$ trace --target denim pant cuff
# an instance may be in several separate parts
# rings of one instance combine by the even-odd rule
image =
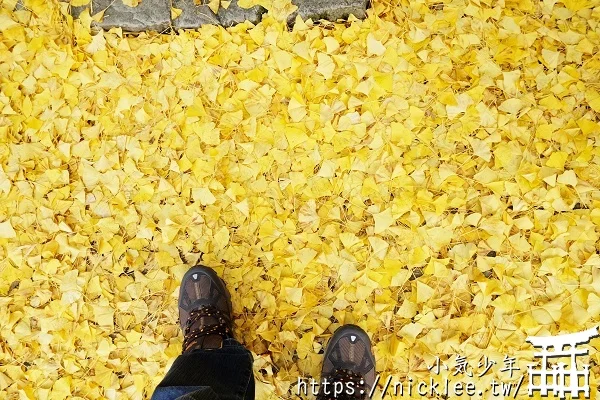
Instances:
[[[253,363],[252,354],[234,339],[225,339],[222,349],[198,350],[178,356],[167,374],[157,388],[153,396],[153,400],[168,400],[177,398],[176,393],[184,394],[180,388],[188,387],[191,391],[184,397],[189,400],[194,398],[192,391],[204,392],[204,396],[196,398],[214,398],[210,392],[214,392],[219,400],[247,400],[254,399],[254,379],[252,367]],[[164,396],[167,392],[171,393],[172,397]]]

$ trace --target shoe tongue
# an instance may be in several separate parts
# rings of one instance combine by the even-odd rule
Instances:
[[[222,347],[223,339],[220,335],[216,334],[208,334],[198,339],[197,343],[200,344],[199,348],[204,349],[214,349]],[[196,329],[202,326],[208,326],[218,324],[218,319],[214,317],[209,316],[205,317],[200,317],[191,327],[192,330]],[[194,347],[193,343],[190,347]]]
[[[213,334],[215,335],[209,335],[205,336],[203,341],[202,348],[205,349],[217,349],[222,347],[223,343],[223,338],[219,335]]]

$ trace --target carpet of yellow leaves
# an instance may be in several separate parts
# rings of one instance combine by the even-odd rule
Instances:
[[[517,357],[522,371],[534,353],[525,336],[575,332],[600,322],[600,122],[600,0],[531,0],[375,1],[366,21],[316,25],[299,21],[291,32],[285,28],[283,15],[269,14],[260,25],[242,24],[228,30],[213,26],[179,34],[126,36],[117,29],[93,35],[87,12],[76,22],[68,14],[68,4],[45,0],[24,0],[25,10],[13,11],[16,0],[3,0],[0,13],[0,398],[15,399],[140,399],[148,397],[182,347],[176,305],[179,280],[188,267],[179,256],[215,267],[232,290],[237,337],[256,354],[257,399],[284,398],[299,376],[319,376],[322,347],[339,323],[356,322],[372,335],[379,369],[383,374],[426,376],[435,356],[465,355],[473,363],[485,355],[500,362],[505,353]],[[595,389],[600,354],[592,349],[592,384]],[[493,372],[479,380],[489,385]]]

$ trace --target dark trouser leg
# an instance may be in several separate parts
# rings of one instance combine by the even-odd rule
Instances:
[[[196,350],[190,353],[181,355],[177,358],[168,372],[153,394],[152,400],[254,400],[254,379],[252,367],[253,361],[252,354],[234,339],[225,339],[221,349],[207,350]]]

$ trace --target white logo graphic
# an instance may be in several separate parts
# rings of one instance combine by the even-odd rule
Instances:
[[[589,399],[589,365],[583,364],[579,370],[576,361],[577,356],[588,355],[588,350],[577,349],[577,344],[587,344],[593,338],[599,336],[598,326],[584,331],[563,335],[540,337],[529,336],[526,340],[535,347],[542,348],[541,352],[534,353],[534,357],[541,357],[541,370],[535,370],[536,364],[528,364],[529,381],[528,388],[529,397],[536,391],[540,391],[542,396],[547,396],[549,391],[561,399],[565,399],[565,394],[569,393],[572,398],[578,398],[581,391]],[[570,356],[570,363],[560,362],[548,369],[548,358],[566,358]],[[539,385],[533,379],[539,376]],[[580,387],[580,378],[583,378],[583,383]],[[555,351],[547,351],[550,346]]]

